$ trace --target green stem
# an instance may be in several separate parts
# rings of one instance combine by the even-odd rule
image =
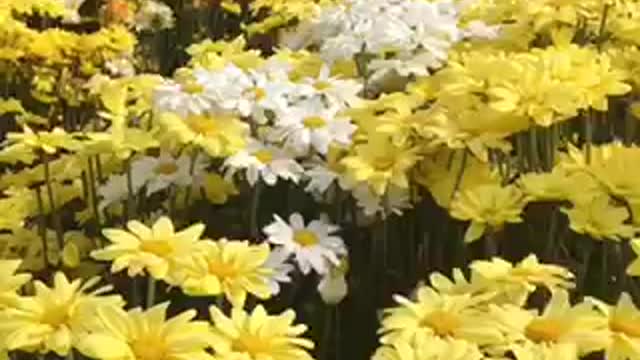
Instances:
[[[48,245],[46,235],[46,216],[44,212],[44,204],[42,196],[42,192],[41,187],[37,186],[36,189],[36,195],[39,212],[38,231],[40,237],[42,242],[43,250],[43,259],[44,269],[47,270],[48,268]]]
[[[329,359],[329,350],[331,346],[331,340],[333,313],[336,308],[335,306],[324,306],[325,317],[323,327],[323,333],[321,341],[320,356],[318,357],[322,360],[326,360]]]
[[[62,225],[60,215],[56,210],[56,207],[52,185],[52,180],[50,172],[49,154],[42,152],[40,154],[44,169],[45,184],[53,223],[55,229],[56,237],[60,251],[64,248],[64,238]]]
[[[146,308],[148,309],[152,307],[155,303],[156,289],[156,282],[154,277],[150,275],[148,277],[147,287],[146,302]]]
[[[131,166],[131,160],[127,159],[124,165],[127,181],[127,201],[126,205],[125,218],[127,221],[135,217],[135,195],[133,185]]]

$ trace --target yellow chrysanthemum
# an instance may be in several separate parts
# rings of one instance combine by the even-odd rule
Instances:
[[[591,304],[583,303],[573,306],[569,302],[568,293],[563,290],[557,290],[553,295],[542,314],[537,314],[533,311],[529,311],[513,305],[496,306],[492,305],[489,312],[495,323],[496,328],[500,329],[505,335],[504,351],[511,351],[517,360],[578,360],[581,356],[604,349],[608,342],[608,330],[606,326],[606,319],[597,312]]]
[[[193,247],[204,231],[204,224],[195,224],[176,233],[172,222],[169,218],[162,216],[150,228],[137,221],[130,221],[126,224],[129,231],[118,229],[103,229],[103,235],[113,243],[104,248],[93,251],[90,255],[97,260],[112,261],[111,272],[118,272],[127,268],[129,277],[141,274],[145,269],[153,278],[169,280],[167,277],[173,264],[178,257],[189,254]]]
[[[423,286],[417,289],[415,301],[398,295],[393,297],[400,306],[386,310],[386,315],[382,321],[382,325],[379,331],[382,335],[381,344],[392,344],[399,340],[408,341],[426,341],[431,338],[452,338],[464,340],[480,345],[492,344],[501,341],[501,335],[494,329],[490,327],[479,309],[490,297],[484,296],[476,296],[469,294],[443,294],[428,286]]]
[[[166,313],[169,303],[161,303],[145,311],[135,308],[127,312],[119,308],[104,308],[97,311],[97,321],[88,334],[79,340],[78,348],[84,355],[101,360],[211,360],[211,355],[206,351],[212,340],[207,322],[193,320],[198,313],[194,310],[188,310],[170,319],[166,319]]]
[[[22,261],[20,260],[0,260],[0,309],[9,306],[15,305],[16,300],[18,299],[17,292],[21,287],[31,279],[31,275],[26,273],[16,274],[16,272],[20,266]]]
[[[522,222],[521,214],[526,204],[526,200],[519,188],[511,185],[507,186],[493,185],[480,185],[459,193],[454,199],[451,204],[450,211],[451,216],[457,219],[472,221],[464,237],[465,242],[471,242],[477,240],[484,234],[487,229],[494,230],[500,229],[505,223],[517,223]]]
[[[203,116],[197,115],[190,115],[185,120],[174,114],[166,113],[161,116],[161,122],[166,129],[167,135],[174,136],[183,144],[193,144],[203,148],[206,153],[213,157],[229,156],[244,148],[247,142],[249,131],[248,125],[235,116],[229,115]]]
[[[578,203],[571,209],[562,209],[562,211],[568,215],[571,229],[577,233],[588,235],[597,240],[618,240],[629,238],[633,236],[635,231],[633,226],[625,223],[630,215],[628,210],[624,207],[612,205],[609,196],[605,194],[593,198],[590,202]]]
[[[640,358],[640,312],[636,306],[628,293],[622,293],[616,305],[611,306],[601,301],[589,298],[605,315],[608,319],[608,325],[610,332],[609,344],[606,348],[606,360],[623,360]]]
[[[311,340],[300,337],[308,328],[303,324],[293,325],[295,314],[291,309],[279,315],[269,315],[262,305],[257,305],[250,314],[239,308],[233,308],[229,318],[216,307],[210,307],[211,318],[214,324],[213,335],[216,340],[212,343],[215,351],[214,360],[260,360],[264,359],[277,360],[313,360],[312,356],[307,351],[315,346]]]
[[[272,294],[268,283],[272,270],[264,265],[270,253],[269,244],[252,245],[247,241],[229,241],[225,238],[217,241],[203,241],[198,244],[198,253],[191,257],[186,261],[180,262],[179,277],[181,278],[180,285],[185,292],[190,295],[218,295],[223,294],[234,306],[243,307],[248,293],[262,299],[267,299]]]
[[[0,333],[3,337],[6,347],[10,350],[21,350],[45,353],[52,351],[61,356],[66,356],[77,343],[87,329],[96,310],[107,308],[119,308],[125,304],[119,295],[101,295],[111,290],[112,286],[104,286],[91,290],[100,280],[97,276],[83,283],[80,279],[70,282],[62,272],[55,273],[53,287],[48,287],[40,281],[35,281],[35,295],[20,297],[15,306],[7,309],[0,316]]]

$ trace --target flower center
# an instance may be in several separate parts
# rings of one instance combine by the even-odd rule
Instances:
[[[461,323],[460,319],[456,315],[446,311],[438,310],[432,312],[427,315],[420,321],[420,325],[422,326],[431,328],[436,334],[443,337],[452,335],[455,330],[459,327]]]
[[[173,248],[169,242],[165,240],[147,240],[141,242],[140,249],[145,252],[151,253],[160,257],[165,257],[173,252]]]
[[[268,164],[272,162],[274,157],[272,152],[268,150],[263,149],[253,153],[253,156],[258,159],[261,163],[266,164]]]
[[[525,327],[525,335],[530,339],[536,342],[556,342],[569,330],[569,326],[558,319],[534,319]]]
[[[210,273],[220,278],[228,278],[233,277],[237,274],[237,270],[232,264],[221,261],[210,261],[208,265],[209,274]]]
[[[267,94],[265,90],[264,89],[259,87],[256,87],[252,89],[255,100],[259,101],[265,98]]]
[[[50,325],[54,327],[59,326],[68,322],[69,318],[69,314],[71,310],[69,304],[64,303],[62,304],[57,304],[53,306],[48,308],[46,312],[44,313],[42,318],[42,322]]]
[[[156,336],[146,335],[136,340],[132,345],[132,349],[135,355],[136,359],[143,360],[163,360],[166,356],[166,351],[163,345],[163,340]],[[151,329],[150,331],[155,331],[155,329]]]
[[[609,323],[610,329],[614,332],[622,333],[631,337],[636,337],[636,338],[640,337],[640,321],[636,320],[637,321],[626,321],[623,319],[612,319]]]
[[[395,162],[393,157],[389,156],[378,156],[373,159],[373,165],[376,170],[381,171],[387,171],[389,170],[393,167]]]
[[[271,347],[269,343],[263,339],[257,337],[249,336],[241,336],[241,337],[232,342],[232,351],[239,353],[247,353],[251,355],[251,358],[255,357],[260,354],[266,353],[270,353]]]
[[[327,123],[326,120],[319,116],[309,116],[311,117],[306,117],[303,121],[304,126],[309,129],[317,129],[325,127]]]
[[[193,131],[198,134],[205,136],[213,134],[217,128],[215,122],[211,119],[207,119],[209,118],[194,116],[196,117],[190,117],[187,119],[185,121],[188,127]]]
[[[158,164],[153,170],[154,173],[160,175],[169,175],[173,174],[177,172],[179,168],[175,162],[165,162]]]
[[[201,85],[194,82],[190,82],[188,83],[183,85],[182,87],[185,92],[192,95],[200,94],[204,92],[204,87]]]
[[[307,230],[299,230],[294,233],[294,241],[303,247],[310,247],[315,245],[319,243],[319,240],[317,236],[314,232]]]
[[[321,80],[317,80],[313,85],[313,86],[316,90],[321,91],[326,90],[332,87],[331,83],[327,81]]]

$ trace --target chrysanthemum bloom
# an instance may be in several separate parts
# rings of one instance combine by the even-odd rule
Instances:
[[[616,305],[612,306],[593,298],[587,300],[593,302],[601,310],[608,319],[608,325],[610,332],[610,341],[606,348],[606,360],[623,360],[640,358],[640,312],[629,295],[628,293],[622,293]]]
[[[103,234],[113,243],[103,248],[92,252],[91,256],[98,260],[112,261],[111,272],[118,272],[126,268],[130,277],[140,274],[145,270],[156,279],[165,279],[169,273],[171,267],[177,258],[189,253],[194,245],[200,238],[205,228],[203,224],[195,224],[176,233],[172,222],[169,218],[163,216],[156,221],[151,228],[146,226],[138,221],[130,221],[126,224],[129,231],[118,229],[104,229]]]
[[[260,360],[264,359],[277,360],[313,360],[308,351],[314,347],[313,341],[299,337],[308,329],[304,324],[293,325],[295,314],[291,309],[279,315],[268,315],[263,306],[259,305],[250,314],[240,308],[234,308],[231,312],[231,317],[228,317],[215,307],[210,308],[211,317],[214,324],[213,333],[215,340],[212,344],[215,351],[214,360]]]
[[[575,204],[572,209],[562,209],[563,212],[568,215],[570,222],[570,228],[577,233],[586,234],[595,239],[600,240],[610,240],[619,241],[626,238],[631,238],[634,233],[633,225],[625,224],[630,215],[628,210],[624,207],[611,205],[611,200],[607,194],[602,194],[589,200]]]
[[[377,349],[371,360],[477,360],[485,358],[476,345],[464,340],[452,339],[431,338],[427,340],[423,339],[417,339],[411,342],[400,340],[388,345],[384,345]]]
[[[40,281],[34,282],[35,290],[35,296],[20,297],[15,306],[7,309],[0,316],[0,331],[9,350],[21,350],[45,353],[52,351],[61,356],[66,356],[75,345],[85,331],[96,311],[102,309],[117,309],[125,304],[120,295],[101,295],[111,290],[112,286],[104,286],[91,290],[99,281],[97,277],[89,280],[83,284],[79,279],[69,282],[63,273],[59,272],[54,275],[54,286],[50,288]]]
[[[79,340],[78,349],[85,355],[96,359],[107,360],[211,360],[211,355],[206,351],[212,340],[208,323],[204,321],[193,321],[197,313],[194,309],[186,311],[170,319],[166,319],[166,311],[169,303],[161,303],[145,311],[135,308],[127,312],[118,308],[108,308],[97,310],[97,316],[99,320],[89,333]]]
[[[469,294],[452,295],[442,294],[430,287],[424,286],[417,289],[415,301],[398,295],[393,297],[400,306],[386,310],[386,315],[382,321],[382,328],[378,331],[382,334],[381,343],[386,344],[392,344],[399,340],[408,341],[427,341],[432,338],[445,339],[451,338],[465,340],[480,345],[492,344],[502,341],[502,336],[483,315],[479,308],[484,306],[491,296],[476,296]]]
[[[16,272],[21,264],[21,260],[0,260],[0,309],[14,304],[17,299],[17,291],[26,283],[31,279],[31,275],[26,273],[16,274]]]
[[[314,220],[306,225],[302,216],[298,213],[292,213],[289,218],[289,224],[277,215],[274,215],[275,221],[267,226],[263,229],[264,233],[268,235],[268,241],[276,245],[280,245],[289,254],[293,254],[300,269],[304,274],[308,274],[312,269],[321,274],[325,274],[329,268],[329,263],[335,266],[339,264],[339,255],[345,255],[347,251],[344,243],[342,239],[334,234],[340,228],[322,219]]]
[[[272,294],[269,282],[272,270],[265,265],[270,253],[268,244],[252,245],[246,241],[229,241],[225,238],[217,241],[206,240],[198,244],[198,250],[196,254],[183,260],[179,260],[178,278],[182,278],[180,285],[185,292],[190,295],[218,295],[223,294],[234,306],[243,307],[248,293],[262,299],[268,299]]]
[[[569,303],[567,291],[557,290],[553,295],[542,314],[511,305],[497,306],[492,304],[489,312],[496,324],[496,328],[501,329],[505,336],[504,351],[511,351],[517,360],[537,359],[542,360],[578,360],[581,356],[604,349],[608,342],[609,337],[606,318],[598,313],[591,304],[583,303],[573,306]]]

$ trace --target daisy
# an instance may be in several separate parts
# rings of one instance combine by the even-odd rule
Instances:
[[[335,181],[339,176],[339,174],[335,172],[327,166],[321,165],[316,165],[310,169],[305,171],[305,175],[309,180],[305,189],[306,192],[320,194],[324,194],[327,190]]]
[[[274,247],[271,251],[266,261],[263,266],[271,270],[271,274],[268,280],[268,284],[272,292],[272,296],[277,296],[280,292],[280,283],[287,283],[291,282],[291,278],[289,274],[295,268],[291,264],[287,262],[291,254],[281,247]]]
[[[341,79],[331,76],[331,69],[327,64],[323,64],[317,77],[315,78],[304,78],[301,82],[313,88],[316,93],[326,98],[330,104],[341,108],[352,107],[362,100],[358,95],[363,88],[363,85],[357,81],[349,79]]]
[[[110,205],[123,200],[128,197],[129,193],[127,176],[124,174],[117,174],[115,175],[111,175],[106,182],[98,187],[97,192],[101,199],[99,203],[99,207],[100,211]],[[136,177],[133,173],[131,177],[132,183],[132,191],[135,195],[144,184],[147,176],[139,174]]]
[[[311,340],[300,337],[308,328],[303,324],[293,325],[295,314],[291,309],[277,315],[269,315],[262,305],[258,305],[249,313],[241,308],[233,308],[229,317],[216,307],[210,307],[210,313],[213,324],[213,335],[215,339],[212,343],[215,352],[214,360],[259,360],[263,359],[278,360],[312,360],[313,358],[307,351],[315,346]]]
[[[313,220],[306,226],[302,216],[298,213],[293,213],[289,218],[289,223],[285,222],[280,216],[274,215],[275,221],[264,228],[263,232],[268,236],[267,241],[280,246],[289,254],[294,254],[296,262],[303,274],[308,274],[311,269],[320,274],[324,274],[328,271],[331,264],[335,266],[339,264],[339,255],[346,255],[347,250],[343,241],[340,237],[333,235],[340,227],[329,223],[323,219]]]
[[[239,152],[225,160],[223,167],[227,169],[226,176],[231,177],[240,169],[246,170],[247,180],[253,187],[260,178],[267,184],[272,186],[276,184],[278,179],[290,180],[297,183],[304,171],[301,165],[284,151],[278,147],[264,144],[256,140],[252,140],[249,144],[246,149]]]
[[[279,114],[274,131],[275,134],[279,134],[285,141],[285,146],[289,147],[299,154],[307,154],[311,148],[324,155],[328,152],[329,145],[333,143],[345,146],[351,144],[351,137],[357,128],[348,118],[337,116],[337,108],[333,107],[328,107],[319,99],[316,99],[308,101],[302,102],[290,108],[286,114]]]
[[[236,112],[243,116],[247,116],[251,113],[252,103],[245,95],[254,87],[254,83],[247,73],[235,65],[230,63],[220,70],[213,71],[202,69],[195,69],[194,76],[198,83],[202,84],[204,92],[209,95],[213,102],[219,109]]]
[[[352,194],[356,201],[358,206],[362,209],[365,215],[369,216],[373,216],[380,213],[383,218],[391,214],[401,215],[405,209],[411,208],[410,198],[408,189],[402,188],[397,186],[391,185],[387,188],[386,193],[380,196],[375,193],[367,183],[360,183],[352,189]]]
[[[196,71],[193,76],[181,76],[185,78],[180,82],[172,80],[167,80],[154,88],[154,104],[157,111],[164,112],[172,112],[184,117],[190,114],[195,115],[200,115],[213,109],[216,104],[216,94],[209,91],[212,87],[211,83],[206,82],[208,79],[198,76]]]
[[[145,179],[147,195],[150,195],[167,188],[172,185],[185,186],[191,185],[194,181],[193,178],[202,173],[206,165],[202,157],[198,158],[192,168],[192,161],[189,157],[184,155],[174,159],[169,153],[164,152],[158,157],[145,156],[132,163],[131,169],[133,178],[140,179]]]

